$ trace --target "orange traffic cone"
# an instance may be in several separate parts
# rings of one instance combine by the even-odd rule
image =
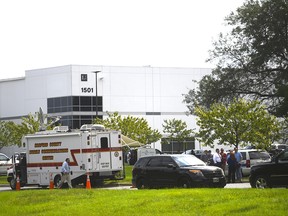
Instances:
[[[16,183],[16,191],[19,191],[21,187],[20,185],[20,181],[19,176],[17,176]]]
[[[52,172],[50,175],[50,182],[49,189],[54,189],[54,182],[52,176]]]
[[[87,173],[86,187],[86,189],[91,189],[91,184],[90,180],[89,173]]]

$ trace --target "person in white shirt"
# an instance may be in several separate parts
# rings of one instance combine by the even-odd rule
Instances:
[[[67,181],[69,188],[72,188],[71,180],[70,175],[70,165],[69,167],[70,160],[71,159],[67,158],[66,159],[63,163],[61,169],[61,175],[62,173],[61,181],[58,188],[61,188],[64,182]]]
[[[216,149],[216,153],[213,154],[213,159],[214,165],[220,167],[220,169],[222,164],[221,161],[221,156],[219,150],[220,149]]]

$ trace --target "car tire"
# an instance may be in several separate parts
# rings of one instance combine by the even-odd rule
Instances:
[[[188,177],[182,177],[179,181],[178,186],[181,188],[190,188],[192,186],[191,181]]]
[[[147,186],[146,182],[144,178],[139,178],[141,179],[137,179],[136,184],[137,189],[143,189],[147,188]]]
[[[254,188],[264,189],[265,188],[269,188],[271,187],[269,181],[268,177],[266,176],[257,176],[252,183],[251,187],[252,186]]]

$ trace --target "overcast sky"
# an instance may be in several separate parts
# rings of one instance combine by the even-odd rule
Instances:
[[[74,64],[89,65],[122,66],[142,66],[150,65],[154,67],[196,67],[209,68],[214,66],[204,61],[208,58],[208,51],[212,46],[212,41],[217,39],[220,32],[226,31],[228,27],[224,26],[224,18],[238,7],[242,5],[245,0],[100,0],[0,0],[0,24],[1,28],[0,41],[0,79],[20,77],[25,75],[26,70]]]

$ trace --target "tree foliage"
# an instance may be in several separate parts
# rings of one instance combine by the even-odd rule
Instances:
[[[147,121],[143,118],[139,118],[130,116],[124,117],[120,116],[118,112],[114,112],[116,113],[108,113],[109,117],[108,118],[103,120],[98,118],[95,121],[95,123],[104,125],[107,129],[108,128],[116,130],[120,130],[122,134],[141,143],[146,144],[150,144],[154,142],[157,142],[162,137],[159,131],[154,129],[154,130],[149,126]]]
[[[263,149],[267,149],[273,142],[279,138],[279,133],[281,126],[276,117],[268,113],[265,107],[257,101],[248,102],[242,99],[238,100],[235,99],[229,106],[225,106],[224,104],[218,103],[213,104],[209,110],[202,107],[198,107],[194,110],[197,116],[197,123],[200,127],[199,131],[196,135],[200,142],[213,148],[215,142],[217,141],[221,144],[231,146],[239,147],[239,146],[243,147],[247,145],[252,144],[258,148]]]
[[[0,148],[4,146],[7,146],[13,144],[13,136],[14,136],[11,129],[14,124],[13,122],[1,121],[0,122]]]
[[[187,129],[187,123],[181,120],[177,120],[174,118],[171,120],[164,120],[164,124],[162,124],[163,130],[163,132],[168,134],[168,135],[167,139],[170,140],[178,141],[178,142],[182,143],[189,140],[193,137],[193,130],[191,129]],[[186,150],[186,145],[185,148]]]
[[[11,121],[3,122],[5,121],[0,122],[0,147],[4,146],[13,145],[21,145],[21,141],[22,137],[28,134],[33,134],[38,131],[39,131],[40,125],[39,113],[36,113],[36,115],[29,114],[27,117],[24,117],[20,120],[22,120],[20,124],[16,124],[16,123]],[[47,124],[50,125],[46,129],[51,129],[51,124]]]
[[[227,103],[234,100],[232,98],[243,98],[248,97],[251,99],[258,100],[265,104],[270,112],[278,116],[287,116],[288,112],[288,0],[249,0],[237,9],[235,13],[232,12],[225,20],[228,25],[232,27],[231,32],[225,35],[220,34],[218,41],[214,42],[214,48],[210,53],[209,61],[216,61],[217,67],[213,70],[211,75],[204,76],[200,82],[198,89],[189,91],[184,100],[187,104],[189,109],[193,112],[196,104],[209,108],[215,102]]]

